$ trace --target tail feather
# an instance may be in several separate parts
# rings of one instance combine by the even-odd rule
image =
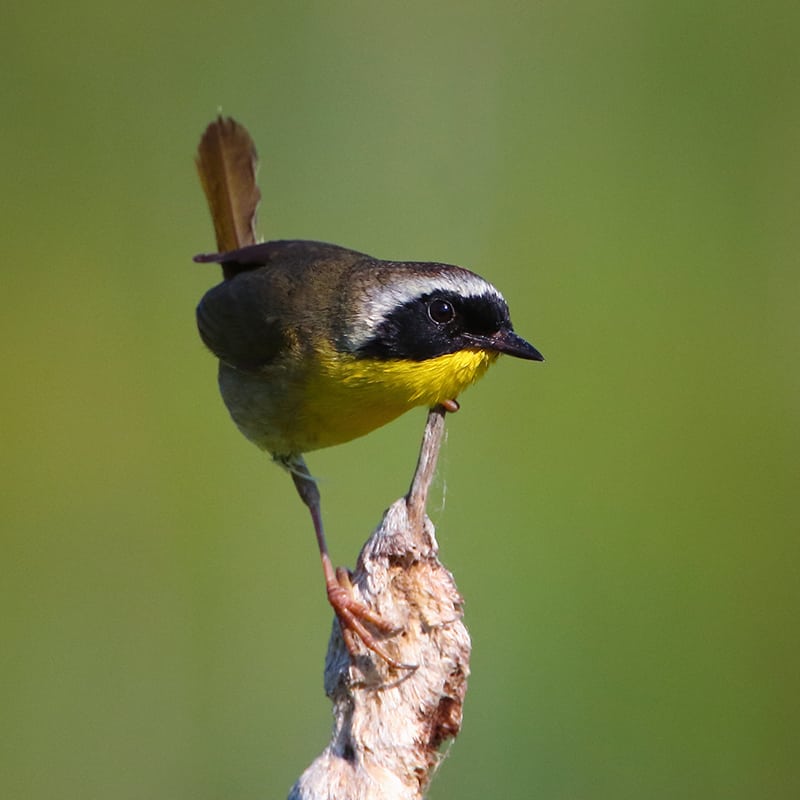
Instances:
[[[198,147],[196,165],[202,186],[207,199],[215,231],[218,251],[225,252],[242,248],[256,243],[256,213],[261,197],[256,181],[257,157],[255,146],[247,130],[233,119],[220,116],[205,130]],[[232,277],[222,267],[226,278]]]

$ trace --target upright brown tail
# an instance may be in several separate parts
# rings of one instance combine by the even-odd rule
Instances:
[[[196,157],[196,165],[202,186],[207,199],[215,231],[218,251],[225,252],[256,244],[255,226],[257,209],[261,196],[256,181],[257,155],[254,143],[246,128],[232,119],[219,116],[205,131],[200,141]],[[232,277],[236,270],[229,274],[223,265],[223,274],[226,279]]]

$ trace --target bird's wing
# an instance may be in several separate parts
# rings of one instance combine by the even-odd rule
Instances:
[[[277,288],[259,269],[241,274],[214,287],[205,294],[197,308],[197,321],[200,334],[205,344],[221,361],[240,370],[255,371],[274,362],[287,347],[286,333],[279,322],[275,303],[281,298]]]

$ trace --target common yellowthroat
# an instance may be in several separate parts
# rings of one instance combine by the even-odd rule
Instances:
[[[219,119],[206,130],[197,163],[215,223],[220,253],[197,256],[195,260],[222,264],[224,281],[207,292],[196,310],[201,339],[219,360],[219,390],[234,421],[244,435],[289,470],[301,498],[311,512],[320,551],[329,601],[338,617],[347,642],[355,632],[371,650],[396,665],[364,623],[386,632],[392,627],[350,595],[346,573],[333,569],[324,538],[318,490],[302,456],[306,452],[346,442],[384,425],[414,407],[442,405],[452,411],[457,409],[456,397],[482,376],[501,353],[528,360],[543,360],[540,352],[514,332],[505,299],[492,284],[463,267],[437,263],[384,261],[340,246],[310,241],[278,241],[254,243],[253,220],[259,196],[254,181],[255,152],[245,130],[232,121]],[[234,233],[236,219],[220,220],[236,202],[220,202],[220,187],[238,197],[251,193],[251,203],[239,203],[239,234]],[[245,176],[220,178],[219,171],[232,172],[236,154]],[[237,240],[245,246],[229,248]],[[251,150],[249,162],[242,151]]]

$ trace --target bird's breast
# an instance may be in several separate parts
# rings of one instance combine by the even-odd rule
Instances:
[[[389,422],[412,408],[419,406],[431,407],[446,400],[455,398],[482,376],[496,358],[496,354],[475,350],[466,350],[421,361],[397,359],[390,360],[358,358],[323,352],[319,360],[319,367],[310,379],[306,396],[306,416],[309,428],[319,432],[320,448],[359,437]]]
[[[421,361],[394,359],[360,358],[325,349],[292,369],[268,369],[257,375],[243,373],[221,366],[220,387],[227,406],[234,420],[245,435],[261,447],[274,454],[283,455],[306,452],[346,442],[364,435],[384,425],[416,406],[432,406],[457,396],[482,376],[498,355],[478,350],[464,350]]]

